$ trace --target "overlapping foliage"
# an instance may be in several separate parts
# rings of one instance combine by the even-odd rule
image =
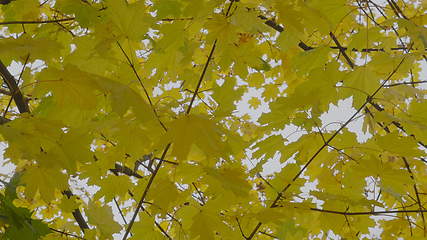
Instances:
[[[2,111],[0,134],[7,145],[3,160],[16,166],[14,178],[4,178],[0,209],[2,239],[294,239],[338,237],[349,238],[419,239],[426,236],[425,207],[427,188],[426,160],[427,128],[426,78],[427,18],[427,1],[323,0],[139,0],[17,0],[1,2],[0,71],[4,81],[0,97]],[[331,107],[346,99],[352,102],[351,116],[343,114],[338,122],[327,122],[324,117]],[[349,124],[363,121],[363,128],[349,130]],[[288,130],[297,129],[298,138]],[[270,165],[280,161],[280,167]]]

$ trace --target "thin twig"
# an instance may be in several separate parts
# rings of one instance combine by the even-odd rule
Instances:
[[[408,214],[406,213],[405,212],[406,219],[408,223],[411,237],[413,236],[412,226],[411,225],[411,221]],[[406,210],[405,205],[404,207],[403,203],[401,203],[403,211],[404,210]]]
[[[164,130],[167,131],[167,129],[166,127],[160,119],[155,108],[153,104],[150,96],[139,75],[133,63],[118,41],[116,41],[116,43],[127,60],[127,61],[131,68],[139,83],[143,90],[152,109],[154,114],[156,117],[158,121]]]
[[[164,161],[160,161],[157,165],[152,175],[151,175],[146,187],[139,202],[138,203],[137,207],[134,212],[133,216],[130,222],[122,239],[122,240],[126,240],[129,234],[137,216],[141,208],[151,186],[163,162]],[[161,159],[164,159],[171,145],[171,143],[169,143],[165,148],[162,154]]]
[[[423,208],[418,191],[418,189],[416,185],[415,178],[413,173],[406,158],[407,157],[402,157],[402,159],[404,162],[405,166],[407,170],[410,175],[411,179],[414,181],[414,185],[413,186],[417,201],[416,201],[419,207],[419,210],[422,210]],[[420,212],[422,219],[423,224],[423,228],[424,238],[426,235],[426,225],[425,218],[423,212]]]
[[[121,209],[115,197],[113,199],[116,206],[119,212],[119,213],[122,218],[123,222],[127,225],[127,222]]]
[[[239,220],[237,217],[235,218],[238,225],[239,230],[241,234],[243,237],[243,238],[247,239],[247,238],[244,233]]]
[[[53,20],[48,20],[36,21],[38,20],[32,21],[12,21],[0,22],[0,25],[4,25],[19,24],[38,24],[55,23],[68,21],[72,21],[76,19],[73,17],[70,18],[59,19]]]
[[[217,40],[215,40],[211,49],[207,60],[205,64],[201,75],[199,79],[195,90],[193,94],[189,105],[186,112],[187,116],[189,114],[192,108],[193,103],[195,99],[198,94],[202,81],[204,77],[209,64],[211,60],[216,47]]]
[[[154,219],[154,223],[159,230],[170,240],[172,240],[172,236],[171,238],[170,236],[162,226],[155,220]],[[141,208],[149,217],[153,217],[142,205]]]
[[[192,184],[196,190],[199,196],[201,203],[202,201],[202,206],[206,204],[205,199],[203,195],[199,189],[197,187],[193,181]]]
[[[65,236],[70,237],[76,238],[79,239],[85,240],[85,238],[79,236],[71,233],[66,233],[68,232],[63,231],[53,228],[49,227],[50,230]]]
[[[189,114],[191,110],[195,99],[198,94],[201,84],[205,75],[207,69],[212,58],[213,54],[215,50],[218,39],[215,39],[215,40],[209,53],[208,58],[205,64],[202,72],[199,79],[195,90],[193,95],[192,96],[191,100],[186,112],[187,116]],[[234,0],[231,0],[231,1],[226,12],[225,17],[228,17],[230,12],[230,10],[234,2]]]
[[[258,232],[269,237],[276,239],[278,239],[278,237],[263,231]]]
[[[142,177],[142,176],[133,170],[128,167],[124,165],[121,165],[117,163],[115,163],[115,168],[110,169],[108,169],[116,175],[118,175],[118,173],[122,173],[126,175],[135,177],[141,179]]]
[[[405,82],[390,84],[385,85],[384,87],[391,87],[403,85],[411,85],[418,84],[427,83],[427,81],[412,81],[410,82]]]
[[[427,212],[427,210],[397,210],[381,211],[371,212],[373,211],[359,212],[347,212],[322,209],[314,208],[310,208],[310,210],[315,211],[326,213],[342,215],[347,216],[367,215],[381,215],[385,214],[404,213],[423,213]]]

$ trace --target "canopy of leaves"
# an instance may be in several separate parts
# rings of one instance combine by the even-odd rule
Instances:
[[[426,97],[427,1],[402,0],[44,0],[0,1],[0,73],[4,83],[0,88],[0,137],[6,147],[3,162],[15,166],[15,177],[2,176],[3,187],[0,196],[0,234],[2,239],[261,239],[354,238],[419,239],[427,236],[426,210],[427,178],[427,106]],[[345,110],[334,121],[326,117],[335,106]],[[343,107],[343,100],[351,105]]]

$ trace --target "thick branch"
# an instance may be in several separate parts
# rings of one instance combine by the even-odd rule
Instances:
[[[17,82],[13,76],[8,70],[1,60],[0,62],[0,72],[5,82],[9,88],[12,95],[12,97],[20,112],[21,113],[30,112],[28,105],[24,97],[17,84]],[[79,226],[84,233],[84,229],[90,229],[83,217],[79,209],[75,209],[72,213]],[[73,195],[71,191],[67,190],[62,193],[69,198]],[[0,118],[0,123],[5,123],[11,120],[4,118]]]
[[[89,227],[84,218],[83,217],[83,216],[79,209],[74,209],[74,211],[72,213],[73,217],[74,217],[80,228],[84,233],[85,229],[89,229]],[[65,190],[67,191],[63,191],[63,194],[69,198],[70,198],[74,195],[73,194],[70,190]]]
[[[341,53],[346,60],[348,64],[351,68],[354,68],[354,64],[352,60],[350,58],[345,51],[346,49],[343,48],[336,37],[331,31],[330,34],[330,35],[333,40],[339,49]]]
[[[110,169],[110,171],[114,173],[116,175],[118,175],[118,173],[122,173],[126,175],[131,176],[138,178],[142,178],[142,176],[137,173],[133,170],[126,166],[116,163],[114,169]]]
[[[8,87],[12,95],[12,97],[20,113],[29,112],[29,108],[27,103],[24,97],[17,84],[16,80],[6,67],[0,59],[0,73]]]
[[[0,125],[3,124],[4,124],[11,121],[10,119],[0,116]]]

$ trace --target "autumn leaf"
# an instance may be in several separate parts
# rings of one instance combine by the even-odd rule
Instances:
[[[96,203],[91,202],[89,205],[87,209],[87,213],[89,218],[90,223],[94,224],[97,228],[97,229],[105,239],[113,239],[112,234],[117,232],[121,229],[120,225],[113,220],[113,215],[110,207],[106,205],[102,206],[100,206]]]
[[[183,116],[172,122],[171,127],[166,136],[167,141],[172,141],[174,145],[172,152],[180,161],[186,160],[193,146],[199,148],[208,157],[213,157],[221,154],[226,149],[226,145],[221,138],[222,133],[220,129],[218,129],[213,121],[204,117],[196,115],[190,115],[188,116]]]

